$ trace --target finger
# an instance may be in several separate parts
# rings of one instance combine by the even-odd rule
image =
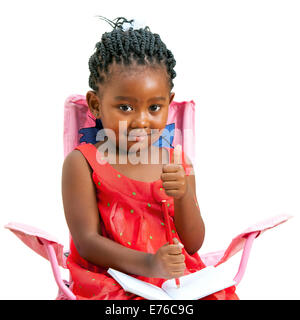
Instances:
[[[180,186],[177,181],[166,181],[168,182],[163,182],[162,185],[165,190],[177,190],[181,187]]]
[[[169,197],[173,197],[175,199],[179,199],[181,196],[180,190],[169,189],[165,189],[166,196],[167,194]]]
[[[184,270],[176,272],[174,272],[172,274],[173,277],[171,279],[175,278],[179,278],[183,276],[184,274]]]
[[[181,166],[177,164],[165,164],[164,166],[163,164],[162,171],[164,173],[173,173],[178,172],[181,168]]]
[[[182,254],[182,246],[181,246],[178,244],[171,244],[170,246],[169,244],[168,250],[168,254],[171,255],[178,255]]]
[[[174,164],[181,164],[182,162],[182,146],[179,144],[175,146],[174,153]]]
[[[186,266],[184,265],[185,266],[181,266],[180,269],[175,269],[171,272],[171,276],[173,276],[173,278],[178,278],[184,275],[184,273]]]
[[[172,265],[176,265],[183,264],[185,260],[185,256],[181,253],[182,254],[173,255],[169,255],[169,261]]]
[[[173,181],[178,180],[178,176],[177,173],[171,172],[167,172],[169,173],[162,173],[161,176],[161,180],[164,181]]]
[[[171,274],[177,273],[184,272],[184,271],[186,267],[187,266],[183,263],[184,264],[176,265],[172,265],[170,268]]]

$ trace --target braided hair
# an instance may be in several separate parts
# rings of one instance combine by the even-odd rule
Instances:
[[[160,65],[165,65],[168,76],[170,91],[174,85],[172,80],[176,77],[176,73],[173,69],[176,63],[176,61],[171,51],[167,49],[166,45],[162,41],[159,35],[151,32],[148,26],[144,28],[135,29],[131,26],[128,30],[124,31],[123,24],[130,24],[134,21],[121,17],[117,18],[112,21],[106,18],[99,16],[102,19],[108,22],[114,29],[110,32],[105,32],[102,36],[101,40],[95,46],[95,51],[89,60],[89,68],[90,72],[89,81],[89,86],[96,91],[99,89],[97,83],[104,83],[109,76],[109,66],[114,62],[127,66],[132,64],[135,62],[140,65],[147,65],[151,66]]]

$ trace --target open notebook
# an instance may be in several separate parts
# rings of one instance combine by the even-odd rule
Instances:
[[[122,287],[125,291],[130,292],[149,300],[193,300],[200,299],[211,294],[234,285],[236,284],[234,280],[228,278],[221,268],[217,267],[209,266],[194,273],[180,277],[180,288],[177,287],[174,279],[168,280],[163,283],[162,288],[135,278],[119,271],[109,268],[108,272]]]

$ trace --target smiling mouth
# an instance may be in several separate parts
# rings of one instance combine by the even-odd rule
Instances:
[[[144,138],[152,134],[150,133],[152,132],[148,132],[145,130],[141,130],[133,129],[128,133],[128,137],[135,138]]]
[[[152,134],[145,134],[141,135],[128,135],[128,138],[130,138],[130,141],[134,141],[139,142],[145,140],[149,136]]]
[[[127,135],[128,140],[131,141],[136,142],[146,140],[146,137],[148,140],[148,137],[152,139],[153,137],[154,139],[157,134],[154,128],[154,131],[150,130],[152,131],[148,133],[146,132],[135,133],[134,130]]]

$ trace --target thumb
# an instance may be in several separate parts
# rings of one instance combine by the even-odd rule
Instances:
[[[175,245],[179,245],[182,249],[184,246],[182,243],[181,244],[177,238],[173,238],[173,242]]]
[[[174,164],[182,164],[182,146],[179,144],[177,144],[174,149]]]

